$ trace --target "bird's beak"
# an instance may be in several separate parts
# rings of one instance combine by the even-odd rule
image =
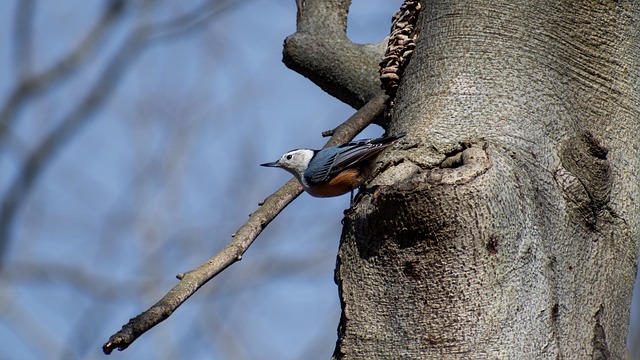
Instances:
[[[281,166],[277,163],[279,162],[268,162],[270,163],[266,163],[260,164],[260,166],[269,167],[279,167]]]

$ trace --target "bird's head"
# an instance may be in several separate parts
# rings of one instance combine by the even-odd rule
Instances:
[[[281,156],[277,161],[268,163],[260,164],[261,166],[270,167],[279,167],[291,173],[299,179],[301,178],[308,166],[316,151],[309,149],[296,149],[288,152]]]

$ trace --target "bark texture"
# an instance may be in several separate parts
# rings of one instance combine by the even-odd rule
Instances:
[[[336,271],[343,311],[334,359],[432,359],[506,358],[619,359],[628,357],[625,344],[640,235],[639,228],[640,128],[639,70],[640,66],[639,5],[638,1],[452,1],[423,1],[416,49],[399,88],[390,132],[409,131],[398,147],[383,154],[380,173],[345,218]]]

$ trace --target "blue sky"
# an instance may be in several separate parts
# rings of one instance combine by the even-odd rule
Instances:
[[[0,275],[0,336],[3,340],[1,359],[105,359],[100,346],[125,322],[154,303],[176,283],[175,274],[192,269],[222,248],[258,203],[291,177],[286,172],[262,168],[256,164],[276,160],[284,151],[302,147],[319,148],[325,141],[319,133],[334,127],[354,112],[304,78],[281,63],[283,39],[295,31],[295,1],[255,0],[236,7],[211,20],[199,30],[149,45],[124,74],[107,102],[49,164],[17,217],[4,271]],[[332,278],[341,228],[342,211],[348,206],[348,196],[319,200],[303,194],[265,230],[244,258],[202,288],[170,318],[140,338],[128,350],[111,354],[112,359],[328,359],[333,351],[339,315],[338,294]],[[20,163],[35,144],[76,105],[132,25],[132,16],[122,21],[98,53],[75,76],[23,107],[9,144],[0,149],[0,191],[4,194]],[[40,71],[71,49],[95,20],[104,2],[59,1],[37,3],[34,27],[34,68]],[[378,42],[388,33],[391,16],[401,1],[358,1],[352,6],[348,33],[355,42]],[[0,79],[0,99],[5,99],[16,78],[12,55],[14,2],[6,2],[0,16]],[[178,3],[167,2],[148,16],[166,18],[199,2],[190,1]],[[383,130],[373,126],[360,137],[377,137]]]

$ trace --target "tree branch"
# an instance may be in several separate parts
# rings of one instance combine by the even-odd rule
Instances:
[[[380,87],[380,81],[377,71],[379,63],[383,57],[385,43],[373,44],[355,44],[348,39],[346,33],[348,12],[350,0],[331,1],[321,0],[298,1],[297,31],[285,40],[283,55],[283,61],[286,66],[308,78],[325,91],[335,97],[355,108],[360,108],[377,94]]]
[[[292,179],[261,203],[261,207],[251,215],[248,221],[233,235],[233,239],[219,252],[195,269],[177,276],[181,281],[165,295],[162,299],[145,311],[129,321],[103,345],[103,352],[108,355],[115,349],[122,351],[130,345],[140,336],[167,318],[183,303],[202,286],[233,263],[241,260],[242,256],[266,226],[290,203],[303,191],[296,179]],[[387,96],[380,91],[377,96],[334,130],[331,139],[326,143],[325,147],[342,144],[351,140],[376,118],[383,113]]]
[[[390,97],[381,91],[351,117],[346,121],[334,129],[322,132],[322,136],[325,137],[333,136],[334,134],[343,132],[352,133],[352,132],[359,133],[374,120],[378,118],[386,108],[386,104]]]

